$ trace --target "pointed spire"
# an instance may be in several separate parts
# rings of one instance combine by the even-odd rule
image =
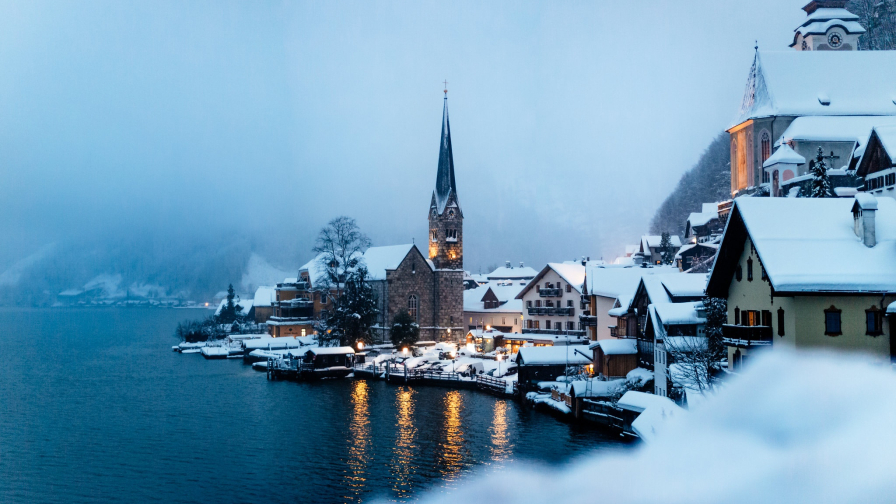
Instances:
[[[439,214],[443,213],[450,196],[453,192],[456,200],[457,194],[455,180],[451,140],[447,104],[447,92],[444,101],[443,118],[436,185],[434,193],[437,209]]]

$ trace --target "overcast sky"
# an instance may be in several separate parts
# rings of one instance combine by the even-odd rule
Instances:
[[[786,50],[807,0],[554,2],[159,2],[50,2],[0,0],[0,230],[0,270],[50,242],[105,233],[140,232],[163,240],[197,231],[227,231],[252,236],[260,254],[290,270],[308,259],[314,235],[327,220],[341,214],[355,217],[376,245],[426,241],[428,207],[436,175],[442,106],[442,80],[447,80],[458,191],[465,216],[465,266],[474,272],[505,260],[542,264],[583,255],[612,257],[645,231],[655,209],[714,136],[730,125],[738,108],[757,39],[761,48]]]

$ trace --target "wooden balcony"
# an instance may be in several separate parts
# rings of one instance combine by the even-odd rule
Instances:
[[[551,288],[549,289],[539,289],[539,296],[544,297],[562,297],[562,290],[558,288]]]
[[[741,348],[746,348],[760,346],[769,346],[773,344],[773,337],[772,328],[767,326],[751,326],[729,325],[723,325],[723,344]]]
[[[579,315],[579,319],[583,327],[595,327],[597,323],[597,317],[590,315]]]

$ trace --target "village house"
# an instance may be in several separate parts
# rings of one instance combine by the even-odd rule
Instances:
[[[505,266],[497,268],[493,271],[485,276],[489,282],[498,281],[511,281],[518,284],[524,285],[534,278],[539,272],[530,267],[526,267],[522,261],[517,268],[513,267],[510,261],[506,261]]]
[[[887,362],[894,356],[893,338],[885,312],[896,297],[896,263],[893,252],[896,248],[896,201],[890,198],[877,199],[868,194],[860,193],[853,198],[737,198],[707,288],[707,296],[728,299],[728,324],[723,327],[724,340],[728,347],[730,369],[737,370],[759,349],[790,348],[821,348],[861,352]]]
[[[668,268],[646,268],[631,266],[607,265],[589,265],[586,269],[585,280],[583,284],[583,297],[585,309],[579,317],[582,327],[586,329],[590,341],[597,341],[616,337],[616,330],[618,325],[615,318],[609,315],[610,311],[616,307],[618,298],[631,299],[643,275],[668,270]]]
[[[566,346],[534,347],[522,347],[517,353],[516,361],[518,368],[518,382],[520,390],[524,392],[537,389],[537,383],[544,381],[554,381],[584,367],[592,366],[592,358],[587,355],[587,347],[583,345],[568,345]]]
[[[464,307],[463,320],[469,330],[480,328],[487,329],[491,328],[506,333],[521,333],[523,323],[523,302],[515,297],[525,286],[526,282],[506,280],[495,280],[474,289],[464,290]]]
[[[656,235],[646,235],[642,237],[638,250],[631,256],[635,264],[645,264],[657,265],[662,264],[662,261],[664,252],[662,244],[662,236]],[[682,245],[680,238],[676,235],[670,235],[670,252],[673,257],[678,251]]]
[[[865,30],[856,22],[857,16],[846,10],[847,0],[812,1],[804,7],[808,17],[796,30],[792,47],[797,50],[779,52],[757,51],[750,72],[738,120],[729,130],[731,145],[731,195],[757,191],[760,187],[771,196],[785,196],[794,194],[807,185],[809,164],[821,146],[834,187],[855,185],[856,178],[846,169],[854,150],[875,125],[891,124],[896,111],[891,89],[896,73],[896,51],[856,51],[858,38]],[[831,71],[843,72],[844,78],[831,78]],[[784,151],[772,160],[774,147]]]
[[[674,356],[685,354],[705,347],[706,343],[705,325],[706,317],[702,301],[670,303],[661,302],[649,305],[645,333],[648,337],[652,336],[654,344],[654,393],[667,398],[672,385],[687,386],[690,383],[675,383],[682,381],[682,373],[675,372],[675,366],[683,364],[677,362]]]
[[[585,276],[585,266],[577,262],[567,262],[565,263],[549,263],[524,287],[515,298],[523,301],[523,333],[534,334],[566,334],[585,337],[585,332],[577,317],[582,311],[583,307],[581,291]]]
[[[266,323],[269,318],[273,315],[272,303],[276,296],[275,287],[269,286],[262,286],[257,288],[254,297],[253,305],[254,313],[254,319],[257,324]]]
[[[864,180],[863,190],[877,197],[884,197],[896,198],[896,125],[889,126],[878,126],[873,129],[865,146],[861,151],[857,149],[854,157],[855,161],[851,164],[855,167],[858,176]]]

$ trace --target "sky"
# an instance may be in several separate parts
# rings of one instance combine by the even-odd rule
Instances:
[[[536,265],[584,256],[612,258],[645,232],[655,210],[714,137],[731,124],[740,104],[756,41],[763,50],[787,50],[794,29],[804,17],[803,0],[566,2],[359,2],[105,1],[57,2],[0,0],[0,272],[55,243],[107,244],[188,242],[210,236],[234,236],[277,267],[292,271],[310,258],[314,236],[329,219],[341,215],[353,216],[376,245],[426,241],[428,205],[435,182],[445,79],[447,84],[458,192],[464,214],[465,268],[476,273],[507,260]]]

